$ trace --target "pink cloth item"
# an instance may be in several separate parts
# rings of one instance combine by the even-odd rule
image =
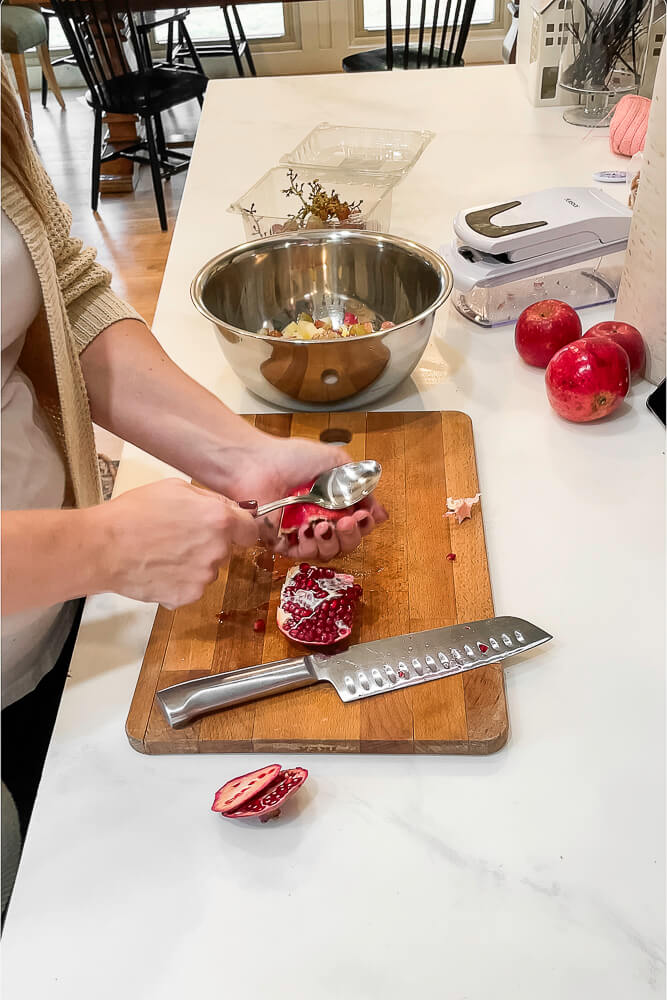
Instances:
[[[646,137],[651,100],[637,95],[625,95],[619,102],[615,109],[610,126],[610,148],[613,153],[629,157],[643,150]]]

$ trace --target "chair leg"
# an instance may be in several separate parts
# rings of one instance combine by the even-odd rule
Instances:
[[[30,97],[30,93],[24,53],[11,53],[10,55],[19,93],[30,135],[34,136]]]
[[[160,115],[159,113],[154,116],[156,138],[159,155],[162,159],[167,160],[167,151],[165,137]]]
[[[180,30],[182,33],[181,41],[184,42],[187,47],[191,59],[195,68],[202,76],[206,76],[203,66],[187,28],[183,22],[180,22]]]
[[[231,23],[227,6],[223,6],[222,8],[229,36],[229,41],[239,77],[244,77],[244,72],[239,53],[234,32]]]
[[[234,5],[232,9],[239,32],[240,42],[245,45],[245,53],[249,69],[252,76],[256,77],[257,75],[249,44],[236,6]]]
[[[169,20],[168,27],[168,31],[166,48],[165,61],[170,68],[173,64],[173,22]]]
[[[92,211],[96,212],[98,207],[102,148],[102,111],[96,107],[94,111],[95,118],[94,127],[91,192],[91,201]]]
[[[37,53],[42,69],[42,73],[48,84],[49,88],[56,98],[62,110],[66,110],[66,105],[59,86],[57,82],[53,68],[50,61],[49,51],[46,43],[37,47]],[[43,98],[44,107],[46,103]]]
[[[48,89],[48,85],[46,77],[42,70],[41,79],[41,97],[42,105],[45,109],[47,107]],[[50,32],[49,23],[50,19],[48,16],[44,16],[46,31],[46,45],[48,50],[49,42],[49,30]]]
[[[184,36],[184,23],[180,20],[178,23],[177,46],[179,54],[176,58],[177,65],[184,67],[187,57],[183,52]]]
[[[144,121],[150,161],[153,184],[160,222],[161,229],[167,232],[167,220],[157,147],[152,123],[149,117],[145,117]]]

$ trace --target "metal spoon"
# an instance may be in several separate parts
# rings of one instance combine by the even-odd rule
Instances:
[[[258,518],[278,509],[296,503],[311,503],[329,510],[340,510],[354,505],[372,493],[380,479],[382,471],[381,465],[372,459],[356,462],[350,462],[321,474],[314,482],[309,493],[298,496],[292,496],[274,501],[259,507],[254,500],[240,502],[239,506],[250,511]]]

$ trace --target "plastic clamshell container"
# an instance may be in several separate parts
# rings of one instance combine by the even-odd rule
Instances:
[[[251,240],[290,231],[283,228],[291,222],[290,216],[299,212],[303,205],[297,196],[283,193],[291,186],[288,173],[291,168],[297,173],[296,184],[304,183],[307,194],[309,182],[318,180],[328,194],[335,190],[342,202],[361,202],[360,209],[344,221],[332,220],[326,222],[306,220],[298,225],[297,229],[320,228],[360,229],[378,232],[390,232],[392,190],[401,175],[360,174],[339,170],[330,170],[304,166],[298,168],[285,165],[270,169],[255,185],[229,207],[229,211],[240,215],[243,222],[246,239]]]
[[[284,155],[280,161],[297,167],[306,166],[344,169],[348,171],[365,172],[404,176],[415,164],[436,134],[430,131],[402,130],[331,125],[325,122],[317,125],[291,152]]]

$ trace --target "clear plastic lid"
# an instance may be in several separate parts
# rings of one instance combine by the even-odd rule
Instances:
[[[435,132],[425,131],[368,128],[320,123],[292,151],[281,158],[281,163],[331,168],[341,168],[347,171],[376,173],[403,176],[412,168],[434,137]]]

